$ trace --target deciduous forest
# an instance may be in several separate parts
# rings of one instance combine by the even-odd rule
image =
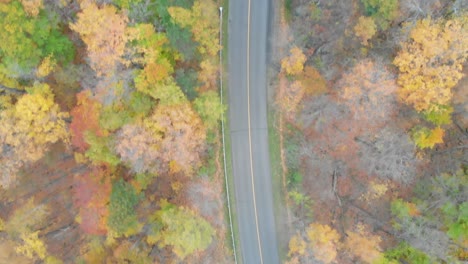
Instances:
[[[119,0],[112,1],[76,0],[0,0],[0,263],[224,263],[232,261],[224,216],[223,181],[220,162],[220,142],[219,121],[226,109],[220,104],[217,85],[219,41],[218,4],[211,0]]]
[[[408,263],[418,264],[441,263],[466,263],[468,256],[468,84],[467,72],[468,46],[468,6],[466,1],[453,0],[356,0],[352,1],[284,0],[278,7],[279,16],[275,19],[271,79],[273,127],[278,130],[281,171],[278,176],[283,187],[284,205],[280,214],[289,230],[282,235],[283,255],[288,263],[366,263],[373,264]]]

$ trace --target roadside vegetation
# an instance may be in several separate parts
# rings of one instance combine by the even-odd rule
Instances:
[[[227,109],[221,105],[218,92],[219,18],[218,3],[211,0],[153,0],[77,1],[8,0],[0,2],[0,120],[0,263],[232,263],[229,227],[226,220],[220,120]]]
[[[287,207],[289,228],[286,263],[369,263],[373,264],[396,263],[463,263],[467,261],[468,224],[468,106],[466,69],[468,57],[468,7],[464,1],[447,1],[443,0],[421,1],[392,0],[388,1],[361,0],[357,1],[285,1],[282,6],[282,17],[276,21],[279,31],[273,45],[280,57],[273,58],[273,75],[275,86],[272,106],[279,116],[278,132],[283,139],[280,144],[283,166],[283,194]]]

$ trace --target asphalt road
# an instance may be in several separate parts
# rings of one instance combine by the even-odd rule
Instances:
[[[270,5],[269,0],[230,0],[229,5],[229,17],[228,40],[229,52],[228,56],[229,86],[229,115],[234,183],[242,260],[245,264],[279,264],[278,247],[275,224],[268,144],[267,115],[267,84],[266,73],[268,44],[267,39]]]

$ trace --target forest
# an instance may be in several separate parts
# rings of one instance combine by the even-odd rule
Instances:
[[[220,135],[219,122],[227,108],[220,103],[217,83],[219,64],[217,56],[220,49],[219,34],[218,3],[211,0],[0,0],[0,7],[0,222],[0,263],[228,263],[232,259],[225,221],[223,181],[220,162]]]
[[[211,0],[0,0],[0,259],[0,263],[79,263],[233,263],[233,254],[226,213],[220,122],[228,108],[220,102],[218,89],[220,40],[218,1]],[[284,263],[397,264],[467,263],[468,256],[468,2],[460,0],[273,0],[269,73],[269,119],[272,178],[281,188],[275,217],[280,245],[279,252]]]
[[[468,49],[468,2],[456,0],[283,0],[279,5],[273,28],[271,94],[272,129],[277,131],[279,155],[272,155],[280,165],[276,176],[282,187],[284,197],[277,225],[288,226],[281,236],[282,255],[287,263],[341,263],[397,264],[466,263],[468,259],[468,87],[467,69]]]

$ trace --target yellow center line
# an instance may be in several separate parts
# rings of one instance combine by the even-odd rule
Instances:
[[[259,233],[258,218],[256,203],[255,186],[254,180],[253,165],[252,145],[251,130],[251,125],[250,102],[250,22],[251,4],[251,0],[248,0],[248,4],[247,37],[247,94],[247,100],[248,106],[247,104],[248,116],[248,135],[249,141],[250,163],[251,178],[254,209],[255,220],[256,228],[257,238],[260,256],[260,260],[261,264],[263,264],[263,260],[261,242]]]

